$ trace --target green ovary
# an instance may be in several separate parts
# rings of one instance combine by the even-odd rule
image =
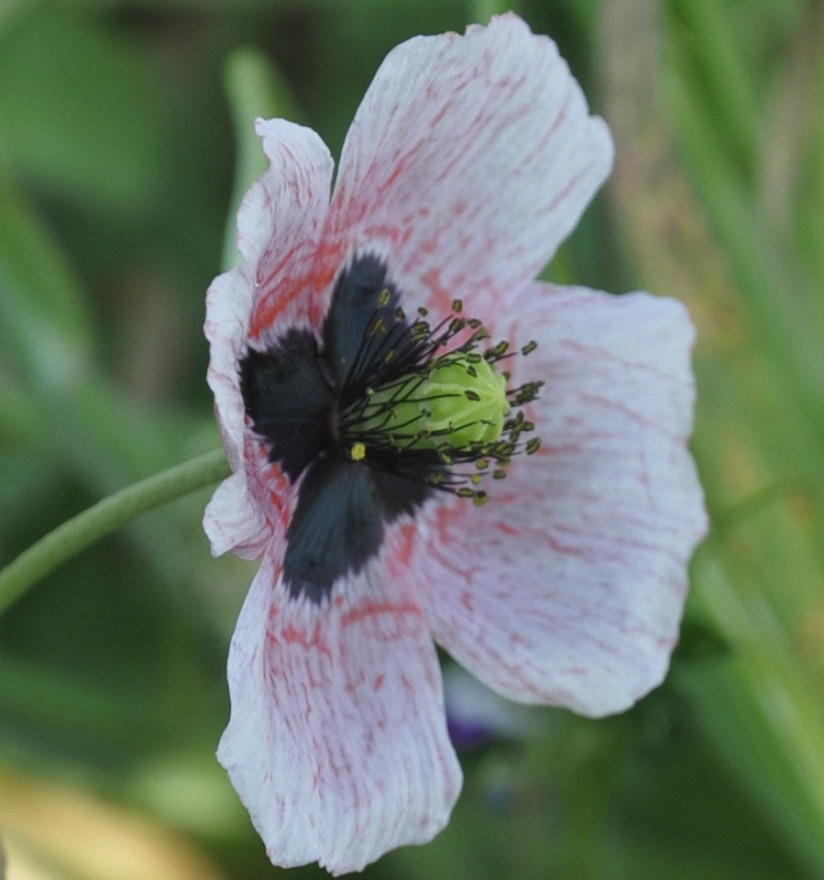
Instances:
[[[506,417],[511,409],[506,394],[506,381],[482,357],[453,354],[434,362],[426,373],[409,375],[371,392],[359,428],[364,435],[377,431],[392,444],[405,449],[441,449],[464,450],[476,445],[493,443],[501,437]]]

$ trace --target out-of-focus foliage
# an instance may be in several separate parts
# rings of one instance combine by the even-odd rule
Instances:
[[[824,874],[824,232],[824,10],[818,0],[524,0],[517,8],[537,31],[551,34],[617,138],[617,172],[548,275],[613,290],[641,287],[683,299],[697,320],[699,401],[695,446],[709,498],[714,530],[696,558],[687,625],[668,683],[623,717],[594,722],[540,709],[524,737],[465,751],[466,788],[449,828],[431,845],[394,852],[365,872],[370,877],[681,878],[818,878]],[[17,0],[0,9],[0,563],[103,494],[218,444],[204,377],[207,354],[201,331],[204,290],[224,260],[226,216],[257,167],[251,117],[281,113],[313,125],[336,152],[363,91],[385,52],[412,34],[457,29],[502,7],[497,3],[444,0]],[[157,877],[171,865],[180,877],[264,878],[277,875],[212,753],[229,711],[223,667],[233,622],[252,572],[236,559],[211,560],[199,524],[204,494],[158,512],[86,553],[39,585],[0,619],[0,765],[0,820],[14,877]],[[138,870],[128,875],[106,860],[116,847],[133,846]]]

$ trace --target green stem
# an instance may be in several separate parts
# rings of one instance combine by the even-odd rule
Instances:
[[[223,449],[218,449],[163,471],[130,486],[102,500],[59,526],[22,553],[0,572],[0,613],[36,582],[103,536],[142,514],[218,481],[229,474],[229,467]]]

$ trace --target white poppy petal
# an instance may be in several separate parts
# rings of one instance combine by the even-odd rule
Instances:
[[[464,297],[474,315],[493,317],[548,262],[612,167],[612,143],[601,119],[590,117],[582,92],[549,37],[533,35],[522,20],[511,14],[494,18],[488,27],[471,26],[463,37],[453,33],[415,38],[395,48],[383,62],[361,104],[344,145],[330,216],[330,239],[340,241],[343,252],[369,252],[386,260],[391,277],[407,297],[407,305],[448,309],[453,297]]]
[[[332,279],[319,275],[319,254],[323,249],[322,233],[329,204],[333,162],[327,147],[313,130],[281,119],[267,120],[258,119],[256,128],[263,141],[263,147],[271,166],[246,197],[238,217],[238,243],[246,261],[255,264],[254,287],[254,306],[249,331],[254,340],[284,327],[318,322],[317,301]]]
[[[235,548],[243,556],[259,555],[272,531],[283,532],[284,509],[288,503],[288,489],[277,467],[266,463],[266,456],[248,435],[238,364],[250,341],[278,329],[267,324],[277,318],[294,323],[306,320],[311,306],[311,257],[319,247],[319,236],[327,210],[332,169],[330,153],[317,135],[309,129],[280,120],[257,124],[271,166],[246,194],[238,213],[238,243],[243,259],[239,267],[216,278],[208,290],[205,333],[211,347],[207,380],[214,394],[216,412],[227,457],[235,474],[221,485],[207,511],[204,526],[216,554]],[[258,483],[258,492],[248,483]]]
[[[331,602],[323,605],[288,599],[268,556],[256,577],[238,621],[228,663],[233,715],[217,752],[276,865],[291,866],[317,861],[335,874],[359,870],[392,847],[428,841],[445,825],[461,785],[461,773],[447,734],[439,666],[423,613],[414,601],[376,583],[365,573],[335,590]]]
[[[515,700],[563,705],[591,716],[622,710],[662,681],[675,642],[687,587],[686,562],[707,528],[702,493],[686,444],[691,430],[694,391],[688,358],[694,333],[685,309],[676,302],[641,294],[613,297],[580,289],[561,289],[535,284],[511,321],[508,338],[519,345],[536,338],[540,345],[534,353],[513,360],[520,378],[542,378],[546,383],[530,412],[543,443],[540,454],[515,459],[507,478],[490,486],[491,501],[480,509],[454,498],[418,518],[417,528],[429,530],[407,571],[417,584],[437,642],[488,685]]]
[[[203,524],[214,556],[219,556],[231,549],[244,558],[255,559],[261,556],[269,539],[270,534],[260,509],[246,489],[246,481],[244,472],[235,472],[216,489],[206,509]]]

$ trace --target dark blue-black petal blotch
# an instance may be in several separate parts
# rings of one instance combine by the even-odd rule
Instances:
[[[328,598],[337,579],[359,573],[380,548],[386,526],[403,514],[412,514],[438,488],[483,504],[489,496],[479,485],[487,473],[493,479],[503,476],[513,454],[536,452],[540,440],[519,438],[535,428],[518,408],[535,399],[541,381],[506,390],[507,373],[494,374],[489,366],[513,355],[506,340],[479,351],[479,342],[489,337],[479,320],[461,317],[462,302],[453,300],[453,314],[431,328],[423,308],[409,321],[381,260],[361,255],[338,277],[319,342],[310,330],[289,329],[266,351],[249,350],[240,363],[241,385],[246,410],[256,432],[267,442],[270,461],[277,462],[293,484],[301,479],[296,506],[287,531],[283,575],[290,596],[320,602]],[[520,351],[527,355],[535,346],[531,342]]]
[[[424,479],[414,478],[401,467],[394,470],[390,455],[379,456],[367,466],[351,460],[351,451],[337,429],[337,415],[369,388],[406,371],[420,354],[411,338],[410,326],[399,311],[397,294],[386,278],[386,269],[377,259],[367,256],[356,259],[337,281],[319,345],[310,331],[290,329],[267,351],[250,350],[241,361],[241,386],[246,409],[256,431],[268,443],[270,460],[278,462],[293,484],[305,473],[294,514],[287,532],[283,576],[290,595],[320,602],[329,596],[336,580],[350,573],[357,574],[380,549],[385,525],[405,513],[412,513],[434,490]],[[437,469],[437,462],[422,462],[421,478]]]

